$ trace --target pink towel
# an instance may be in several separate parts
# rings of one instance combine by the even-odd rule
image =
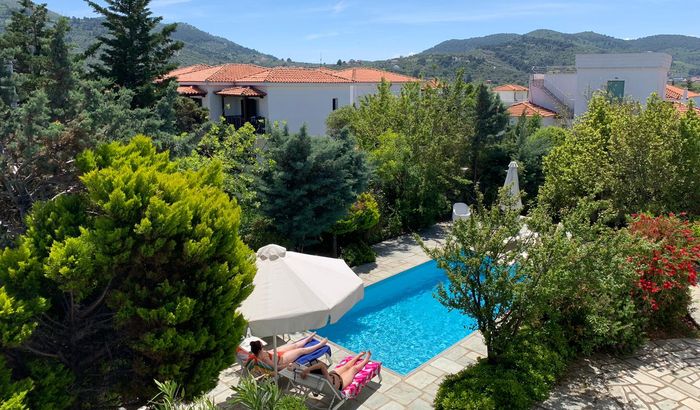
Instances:
[[[371,379],[380,374],[381,368],[381,362],[369,361],[360,372],[356,374],[351,384],[345,387],[342,392],[347,398],[356,398],[360,393],[362,389]],[[345,364],[353,358],[353,356],[348,356],[339,363],[336,367],[337,368]]]

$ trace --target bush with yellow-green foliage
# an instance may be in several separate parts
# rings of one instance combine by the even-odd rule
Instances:
[[[82,191],[35,205],[27,220],[27,230],[14,249],[5,249],[0,256],[0,337],[4,367],[0,367],[0,400],[16,399],[33,409],[87,408],[145,404],[155,393],[154,379],[171,380],[187,386],[191,398],[216,386],[219,372],[235,362],[235,348],[244,331],[245,321],[235,310],[251,291],[255,271],[253,254],[239,238],[240,209],[222,189],[221,163],[215,161],[196,171],[182,172],[145,137],[136,137],[128,144],[113,143],[83,152],[78,159]]]

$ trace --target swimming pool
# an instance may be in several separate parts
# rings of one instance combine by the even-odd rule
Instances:
[[[436,261],[429,261],[369,286],[365,288],[364,299],[357,304],[336,323],[318,330],[319,334],[355,352],[371,350],[373,358],[383,362],[384,366],[404,375],[410,372],[455,343],[472,333],[471,326],[475,324],[475,320],[456,311],[450,312],[432,296],[437,284],[447,280],[445,272],[438,267]]]

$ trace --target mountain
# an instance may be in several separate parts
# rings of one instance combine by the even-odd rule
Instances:
[[[671,73],[673,77],[684,77],[690,75],[700,75],[700,38],[680,35],[657,35],[631,40],[624,40],[592,32],[586,32],[570,34],[549,30],[537,30],[522,35],[506,33],[460,40],[447,40],[416,55],[366,63],[377,67],[415,76],[451,78],[458,70],[462,69],[467,79],[482,81],[490,80],[496,83],[512,82],[525,84],[534,67],[561,66],[573,66],[576,54],[585,53],[665,52],[673,56],[673,63]]]
[[[247,48],[224,38],[212,35],[186,23],[178,23],[178,27],[172,38],[184,42],[184,47],[174,59],[179,65],[202,64],[217,64],[227,62],[251,63],[268,66],[284,64],[285,61],[268,54],[261,53],[253,49]],[[105,34],[105,30],[101,25],[103,18],[70,18],[71,30],[68,37],[69,41],[75,44],[77,52],[82,52],[94,42],[96,37]],[[18,0],[0,0],[0,32],[2,32],[10,17],[12,10],[17,8]],[[57,13],[51,13],[51,18],[56,19],[60,17]]]

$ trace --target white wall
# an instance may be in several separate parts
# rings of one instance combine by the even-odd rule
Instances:
[[[544,80],[544,86],[570,109],[573,109],[575,104],[577,88],[577,73],[550,73],[545,75]]]
[[[528,101],[528,91],[494,91],[499,97],[501,101],[504,105],[508,106],[512,105],[517,102]]]
[[[250,84],[266,92],[267,96],[262,99],[259,105],[259,111],[261,115],[266,117],[270,124],[275,121],[286,122],[290,132],[296,132],[305,124],[310,135],[321,135],[326,133],[325,121],[332,110],[332,98],[338,98],[338,107],[351,104],[349,85],[327,84],[266,84],[265,88]]]
[[[353,90],[353,101],[357,107],[360,103],[363,97],[369,95],[377,93],[379,84],[377,83],[356,83],[352,84]],[[400,94],[402,88],[404,84],[402,82],[397,84],[391,84],[390,89],[393,94],[396,95]]]
[[[587,110],[588,102],[593,92],[597,90],[606,90],[608,80],[624,80],[624,98],[643,103],[654,92],[663,97],[665,90],[666,80],[671,63],[671,56],[664,53],[635,53],[633,54],[588,54],[576,56],[577,83],[575,99],[575,115],[578,116]]]
[[[258,114],[266,118],[269,124],[275,121],[286,122],[291,132],[296,132],[305,124],[310,135],[322,135],[326,133],[325,120],[332,111],[332,98],[338,98],[338,108],[353,104],[359,105],[360,101],[364,96],[377,93],[377,83],[352,83],[330,84],[304,83],[306,84],[278,83],[252,84],[236,83],[237,86],[252,86],[266,93],[266,97],[258,98]],[[232,84],[218,84],[194,83],[208,93],[203,99],[202,105],[209,110],[210,121],[218,121],[222,115],[241,115],[240,102],[240,97],[224,97],[214,94],[218,91],[232,86]],[[391,84],[392,93],[399,94],[403,84]]]

